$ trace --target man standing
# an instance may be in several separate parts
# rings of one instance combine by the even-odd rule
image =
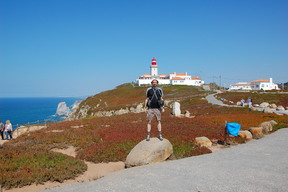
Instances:
[[[147,127],[147,136],[146,141],[149,141],[150,139],[151,125],[151,121],[155,115],[158,122],[157,126],[159,134],[159,136],[158,138],[162,141],[163,139],[161,129],[161,112],[164,112],[163,103],[163,93],[162,89],[157,87],[158,83],[158,80],[154,79],[151,83],[152,87],[148,88],[146,92],[146,97],[144,107],[145,105],[144,110],[147,114],[146,118],[148,122]]]
[[[0,132],[2,140],[4,140],[4,131],[5,127],[1,120],[0,121]]]

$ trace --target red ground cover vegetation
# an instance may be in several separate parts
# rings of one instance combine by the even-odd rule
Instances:
[[[44,129],[24,135],[3,145],[0,149],[0,164],[7,163],[6,158],[13,156],[8,162],[14,164],[19,159],[23,159],[28,154],[35,152],[42,152],[40,156],[47,153],[46,161],[52,163],[54,158],[49,157],[55,153],[49,151],[54,148],[65,148],[71,145],[77,148],[77,155],[76,159],[63,155],[55,159],[63,159],[58,163],[68,164],[64,157],[68,158],[72,165],[69,166],[75,165],[80,170],[73,175],[67,167],[68,177],[74,177],[86,169],[82,165],[72,161],[77,160],[85,160],[95,162],[125,161],[128,154],[134,146],[146,137],[146,127],[147,125],[145,113],[132,113],[123,115],[107,117],[97,117],[74,121],[66,121],[52,125]],[[205,136],[211,139],[224,140],[224,133],[225,121],[241,123],[242,129],[246,129],[257,126],[264,121],[275,120],[279,124],[274,128],[288,127],[288,120],[287,116],[280,116],[272,114],[268,115],[260,112],[252,112],[247,108],[235,108],[214,106],[208,103],[204,98],[208,93],[185,87],[167,87],[167,91],[163,88],[168,98],[177,98],[175,92],[179,92],[182,113],[189,111],[194,118],[176,117],[171,115],[172,110],[168,107],[162,116],[163,136],[172,143],[175,157],[180,158],[189,157],[195,155],[199,155],[212,152],[207,148],[195,145],[194,140],[196,137]],[[31,180],[27,182],[20,180],[17,185],[9,180],[0,180],[4,187],[19,186],[28,184],[39,181]],[[5,166],[5,171],[1,170],[0,174],[0,178],[11,178],[12,181],[18,169],[7,169]],[[51,177],[41,176],[40,174],[41,181],[57,179],[56,175],[61,171],[55,168]],[[155,120],[152,124],[152,129],[151,136],[155,138],[158,134]],[[22,170],[29,170],[32,168],[26,168],[26,164],[22,162],[16,165]],[[41,160],[31,155],[29,161],[39,164]],[[245,142],[236,136],[233,141],[242,143]],[[143,101],[143,89],[141,92]],[[22,151],[18,154],[14,151]],[[24,175],[28,174],[23,172]]]

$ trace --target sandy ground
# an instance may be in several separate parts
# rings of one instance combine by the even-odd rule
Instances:
[[[33,192],[37,192],[50,188],[75,182],[85,182],[98,179],[108,174],[125,168],[125,166],[124,162],[120,162],[102,163],[97,164],[85,161],[88,167],[87,171],[83,174],[74,179],[64,181],[63,183],[55,182],[46,182],[42,185],[43,184],[37,184],[39,185],[34,184],[20,188],[15,188],[8,190],[2,189],[2,192],[28,192],[26,191]],[[62,153],[64,154],[75,157],[76,155],[75,148],[71,146],[70,147],[66,149],[60,149],[54,150],[52,151]]]

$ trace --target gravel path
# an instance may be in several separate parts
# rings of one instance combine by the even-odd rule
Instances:
[[[128,192],[132,191],[151,192],[165,191],[172,192],[176,191],[187,192],[255,192],[284,192],[288,191],[288,155],[287,151],[288,145],[288,128],[284,128],[261,139],[252,141],[248,143],[221,150],[214,153],[161,163],[127,169],[113,173],[95,181],[83,183],[75,183],[45,190],[47,192],[70,192],[75,191],[79,192],[106,191]]]

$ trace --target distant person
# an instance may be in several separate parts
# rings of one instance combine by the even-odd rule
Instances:
[[[251,108],[252,106],[252,98],[250,96],[247,100],[248,104],[248,107]]]
[[[244,107],[245,103],[245,101],[242,97],[241,102],[241,106]]]
[[[13,139],[12,136],[12,131],[13,131],[11,122],[9,121],[11,120],[7,120],[5,125],[5,129],[6,137],[7,140]],[[10,139],[9,138],[10,136]]]
[[[1,120],[0,121],[0,132],[2,140],[4,140],[4,133],[5,127]]]
[[[145,113],[147,113],[146,120],[148,121],[147,128],[147,136],[146,141],[150,141],[151,123],[152,120],[155,115],[156,117],[156,118],[158,122],[157,126],[159,134],[159,137],[158,137],[162,142],[163,138],[162,136],[161,119],[161,112],[164,112],[163,103],[164,103],[163,98],[163,93],[162,89],[157,87],[158,83],[159,83],[158,80],[155,79],[151,81],[151,83],[152,87],[148,88],[146,92],[146,97],[145,101],[144,108]]]

